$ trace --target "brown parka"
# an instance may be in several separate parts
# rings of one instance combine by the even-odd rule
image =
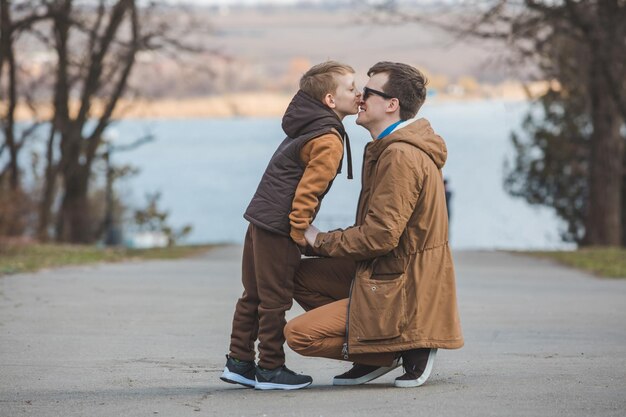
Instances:
[[[415,348],[460,348],[464,344],[460,324],[456,295],[454,266],[448,242],[448,223],[444,187],[441,170],[446,160],[447,150],[443,139],[434,132],[428,121],[422,118],[399,127],[385,138],[371,142],[365,148],[362,173],[362,185],[355,226],[342,230],[319,234],[314,245],[317,251],[325,256],[350,258],[357,261],[357,270],[350,293],[346,341],[344,347],[350,354],[407,350]]]

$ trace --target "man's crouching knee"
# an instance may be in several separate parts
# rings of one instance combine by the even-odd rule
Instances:
[[[289,321],[286,325],[284,329],[284,335],[287,343],[290,348],[294,351],[302,355],[310,343],[310,338],[306,334],[302,332],[301,325],[299,317]]]

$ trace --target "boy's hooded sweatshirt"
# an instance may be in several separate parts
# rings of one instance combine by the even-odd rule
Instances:
[[[280,145],[272,157],[263,175],[256,191],[244,215],[247,220],[261,228],[281,235],[290,236],[297,241],[303,239],[303,232],[315,218],[323,198],[330,188],[332,182],[341,169],[341,160],[343,153],[343,138],[349,148],[348,138],[341,121],[332,109],[300,90],[291,101],[283,118],[282,127],[287,136]]]

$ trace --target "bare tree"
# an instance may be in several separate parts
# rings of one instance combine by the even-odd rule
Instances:
[[[92,15],[83,16],[84,10],[73,10],[74,2],[67,0],[49,5],[53,20],[54,44],[58,59],[54,97],[54,117],[50,142],[54,141],[57,134],[60,142],[60,159],[56,167],[62,178],[64,192],[57,227],[58,240],[87,243],[93,240],[93,224],[88,203],[88,191],[91,168],[104,131],[110,122],[114,109],[123,93],[141,43],[137,10],[134,0],[120,0],[108,9],[102,0]],[[70,37],[75,32],[86,37],[84,44],[87,49],[79,51],[86,56],[83,60],[74,52],[74,45],[70,44]],[[74,115],[70,113],[70,100],[72,91],[77,91],[79,95],[78,110]],[[95,116],[92,111],[92,106],[100,94],[104,102],[104,110]],[[95,126],[90,129],[87,125],[91,116],[95,118]],[[56,174],[48,179],[53,183]]]
[[[67,0],[44,0],[18,1],[0,0],[0,117],[3,141],[0,145],[0,185],[8,182],[11,190],[20,190],[20,170],[18,154],[35,130],[39,140],[45,140],[45,165],[40,195],[33,198],[39,203],[37,233],[40,239],[47,240],[51,224],[55,223],[56,240],[83,243],[95,240],[100,220],[94,218],[88,199],[94,163],[103,153],[98,152],[104,132],[114,121],[115,113],[120,111],[120,100],[133,92],[130,78],[140,53],[157,53],[179,58],[187,52],[199,53],[204,49],[193,45],[202,38],[191,39],[190,34],[199,35],[207,24],[179,6],[173,7],[166,3],[125,0],[101,0],[90,2]],[[47,60],[45,73],[50,74],[49,80],[38,85],[24,77],[20,79],[19,57],[30,66],[33,42],[49,56],[51,52],[55,58]],[[35,122],[28,129],[23,122],[16,128],[16,108],[31,108]],[[52,114],[43,126],[47,130],[43,139],[36,111],[51,103]],[[0,204],[5,200],[11,208],[15,206],[15,196],[3,193]],[[0,223],[11,224],[10,219],[4,218],[0,209]],[[26,40],[16,48],[21,34]],[[60,195],[60,207],[55,207]]]
[[[0,0],[0,129],[4,140],[0,145],[0,158],[6,162],[4,166],[0,166],[0,191],[3,195],[0,201],[0,222],[3,226],[2,233],[10,235],[21,234],[25,226],[22,220],[25,216],[25,209],[24,204],[29,198],[22,188],[20,167],[18,157],[26,142],[33,134],[39,124],[36,117],[34,122],[29,125],[17,130],[16,123],[16,109],[21,96],[32,109],[32,101],[28,95],[19,91],[26,83],[19,76],[19,64],[15,51],[15,46],[18,39],[22,34],[31,30],[38,23],[48,18],[47,14],[32,6],[35,2],[23,1],[18,1],[13,4],[7,0]],[[16,16],[12,16],[15,10]],[[5,152],[8,157],[4,158]]]
[[[60,177],[63,194],[60,210],[57,218],[56,235],[58,240],[74,242],[91,242],[94,238],[95,225],[99,223],[91,218],[88,197],[89,182],[93,165],[104,132],[112,122],[114,112],[128,88],[129,77],[135,65],[138,54],[143,51],[174,49],[176,53],[193,49],[172,35],[164,14],[159,14],[156,3],[141,9],[134,0],[120,0],[113,2],[99,1],[96,8],[90,8],[70,0],[48,3],[48,9],[52,18],[53,46],[57,56],[56,75],[53,98],[54,112],[48,144],[49,149],[46,188],[42,205],[40,231],[45,230],[49,215],[44,211],[49,208],[54,191],[56,178]],[[61,158],[54,162],[52,153],[57,140]],[[77,110],[72,112],[71,105],[75,96]]]
[[[553,78],[560,81],[559,93],[563,99],[572,98],[574,91],[585,98],[590,132],[588,140],[588,162],[583,244],[596,245],[620,245],[624,243],[622,234],[623,224],[624,138],[620,131],[626,119],[626,2],[618,0],[601,0],[578,2],[567,0],[558,2],[525,0],[518,11],[509,9],[506,15],[511,27],[509,35],[513,44],[528,57],[536,60],[545,78]],[[501,11],[493,13],[495,23],[505,12],[505,5],[499,5]],[[569,59],[564,60],[557,45],[571,52]]]

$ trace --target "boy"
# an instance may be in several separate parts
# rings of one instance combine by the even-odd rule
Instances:
[[[245,239],[242,266],[243,295],[237,302],[233,322],[229,355],[221,380],[259,389],[297,389],[306,387],[313,382],[310,376],[296,374],[285,366],[284,341],[285,312],[291,308],[294,288],[294,276],[300,262],[301,249],[307,245],[303,234],[317,214],[321,201],[341,168],[344,137],[348,152],[348,178],[352,178],[349,142],[342,123],[344,117],[358,112],[360,93],[355,87],[353,70],[350,66],[330,60],[312,67],[300,80],[300,89],[289,105],[281,123],[287,136],[272,157],[244,216],[250,222]],[[254,364],[255,354],[254,344],[257,338],[259,353],[258,367]]]

